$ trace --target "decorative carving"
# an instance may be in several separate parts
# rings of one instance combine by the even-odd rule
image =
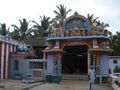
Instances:
[[[20,44],[17,48],[17,52],[27,52],[28,51],[28,47],[24,44]]]
[[[60,56],[58,55],[56,55],[52,58],[56,61],[60,60]]]
[[[54,37],[52,38],[57,37],[62,37],[77,36],[89,36],[87,35],[92,36],[90,35],[95,36],[108,36],[108,31],[106,30],[104,30],[104,28],[100,26],[95,27],[94,25],[90,26],[88,19],[81,15],[80,15],[76,12],[75,11],[74,15],[70,16],[69,18],[64,21],[63,27],[56,28],[52,27],[52,29],[50,33],[49,37]]]
[[[74,14],[76,16],[78,16],[78,14],[76,10]]]

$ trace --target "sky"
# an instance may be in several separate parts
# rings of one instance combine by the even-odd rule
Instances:
[[[120,31],[120,0],[0,0],[0,23],[6,23],[7,27],[8,27],[12,24],[17,24],[15,25],[19,26],[19,18],[21,21],[24,17],[25,18],[29,21],[30,20],[34,20],[38,22],[39,24],[40,20],[40,16],[46,15],[47,16],[53,18],[55,17],[54,10],[57,10],[56,5],[63,4],[65,5],[67,9],[72,9],[72,11],[67,15],[69,16],[73,15],[73,14],[76,10],[80,15],[87,16],[88,12],[91,16],[93,13],[95,17],[99,17],[99,20],[102,22],[107,23],[111,26],[107,29],[110,31],[114,34],[118,31]]]

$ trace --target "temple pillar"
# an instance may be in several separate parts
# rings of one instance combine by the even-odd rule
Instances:
[[[109,68],[108,55],[107,54],[103,54],[101,55],[100,56],[100,84],[102,84],[103,78],[104,77],[108,77],[109,72]]]
[[[109,65],[108,67],[109,64],[108,59],[108,55],[106,54],[102,54],[104,55],[100,55],[100,75],[108,75],[109,71]]]
[[[88,67],[88,71],[89,71],[91,62],[91,55],[89,49],[87,53]]]
[[[47,54],[47,68],[46,81],[48,81],[50,83],[58,83],[59,84],[61,80],[61,64],[62,54],[63,50],[59,49],[54,49],[50,50],[44,50]]]

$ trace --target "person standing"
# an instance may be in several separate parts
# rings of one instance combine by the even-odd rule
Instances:
[[[95,75],[94,71],[93,66],[90,66],[90,68],[88,72],[88,76],[89,84],[89,90],[94,90],[94,85],[95,79]]]

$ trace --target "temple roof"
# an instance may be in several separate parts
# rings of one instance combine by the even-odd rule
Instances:
[[[55,37],[51,38],[48,38],[47,41],[56,40],[65,40],[72,39],[70,40],[75,39],[73,40],[78,39],[105,39],[109,40],[109,37],[103,36],[73,36],[69,37],[59,37],[53,38]]]
[[[100,27],[92,28],[92,26],[90,24],[89,20],[85,17],[81,15],[79,15],[76,11],[73,15],[64,20],[63,26],[58,28],[54,28],[50,31],[48,35],[48,39],[47,40],[62,39],[62,40],[65,39],[92,39],[97,38],[95,39],[99,38],[104,39],[108,39],[109,33],[109,31]]]

